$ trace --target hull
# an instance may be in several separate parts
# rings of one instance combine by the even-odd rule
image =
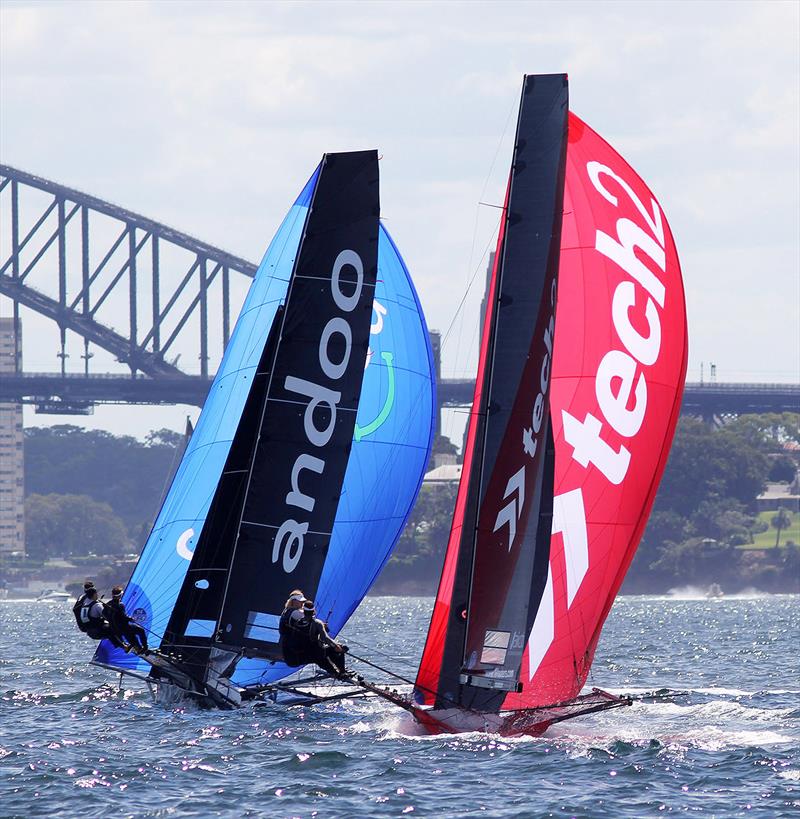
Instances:
[[[504,737],[527,736],[540,736],[551,726],[552,719],[527,714],[511,713],[488,714],[465,711],[461,709],[436,709],[428,710],[415,708],[411,712],[419,725],[432,735],[479,732],[499,735]]]
[[[420,726],[432,735],[478,732],[496,734],[504,737],[539,736],[555,723],[632,704],[631,699],[613,695],[599,689],[594,689],[590,692],[568,701],[536,709],[524,709],[494,713],[483,713],[454,707],[448,709],[411,706],[407,708]]]

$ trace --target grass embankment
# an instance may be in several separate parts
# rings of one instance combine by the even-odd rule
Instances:
[[[771,520],[776,514],[774,511],[760,512],[757,518],[767,523],[770,527],[768,530],[754,535],[754,540],[752,543],[743,545],[739,548],[746,549],[766,549],[774,547],[776,539],[777,533],[776,529],[771,526]],[[785,529],[781,530],[780,537],[780,546],[785,545],[787,541],[791,540],[796,544],[800,544],[800,515],[793,514],[791,524]]]

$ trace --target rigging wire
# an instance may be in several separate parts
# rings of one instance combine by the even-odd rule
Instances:
[[[516,100],[514,100],[510,107],[493,156],[484,180],[478,202],[475,208],[475,216],[472,234],[472,239],[467,270],[468,279],[464,293],[440,342],[440,354],[446,348],[446,343],[457,320],[461,318],[456,343],[455,359],[453,371],[454,376],[458,369],[458,362],[464,318],[462,311],[467,297],[473,285],[478,271],[483,267],[483,263],[490,246],[496,240],[497,226],[482,253],[473,273],[469,277],[469,271],[473,265],[480,210],[481,205],[486,204],[483,201],[502,146],[505,140],[511,118],[516,108]],[[467,349],[472,349],[470,340],[470,345]]]
[[[399,662],[413,669],[415,668],[415,664],[407,658],[398,657],[394,655],[389,654],[374,647],[361,642],[348,636],[342,639],[346,639],[348,643],[353,643],[373,653],[392,661]],[[354,656],[356,655],[352,655],[355,659],[359,659]]]
[[[353,659],[363,663],[397,680],[413,686],[417,689],[433,695],[438,699],[451,705],[458,710],[469,713],[479,713],[458,703],[451,698],[412,681],[366,659],[358,656],[350,652],[348,652]],[[442,716],[438,716],[439,721],[446,722],[455,717],[446,718]]]

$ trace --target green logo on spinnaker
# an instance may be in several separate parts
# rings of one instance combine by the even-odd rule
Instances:
[[[368,424],[361,428],[356,422],[354,429],[354,437],[357,442],[374,432],[383,425],[390,413],[394,402],[395,390],[395,378],[393,366],[393,354],[390,352],[382,352],[381,357],[386,364],[388,373],[388,393],[382,409],[376,418]]]

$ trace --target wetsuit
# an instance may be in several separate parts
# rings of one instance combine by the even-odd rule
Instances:
[[[304,619],[310,619],[309,632],[314,647],[313,651],[316,655],[315,662],[324,670],[328,671],[332,666],[337,676],[345,673],[345,648],[332,639],[328,633],[325,623],[319,619],[313,617]]]
[[[105,613],[113,630],[118,637],[126,640],[133,646],[143,650],[148,650],[146,632],[134,619],[127,615],[124,604],[121,599],[115,597],[105,606]]]
[[[286,608],[282,613],[279,622],[280,645],[285,663],[291,667],[297,667],[314,661],[308,656],[309,640],[308,630],[303,625],[304,616],[300,610]]]
[[[80,619],[84,626],[83,631],[91,638],[95,640],[108,639],[115,647],[124,649],[125,645],[117,637],[108,622],[104,619],[103,612],[104,611],[103,604],[98,600],[92,600],[87,598],[81,607],[80,612]]]

